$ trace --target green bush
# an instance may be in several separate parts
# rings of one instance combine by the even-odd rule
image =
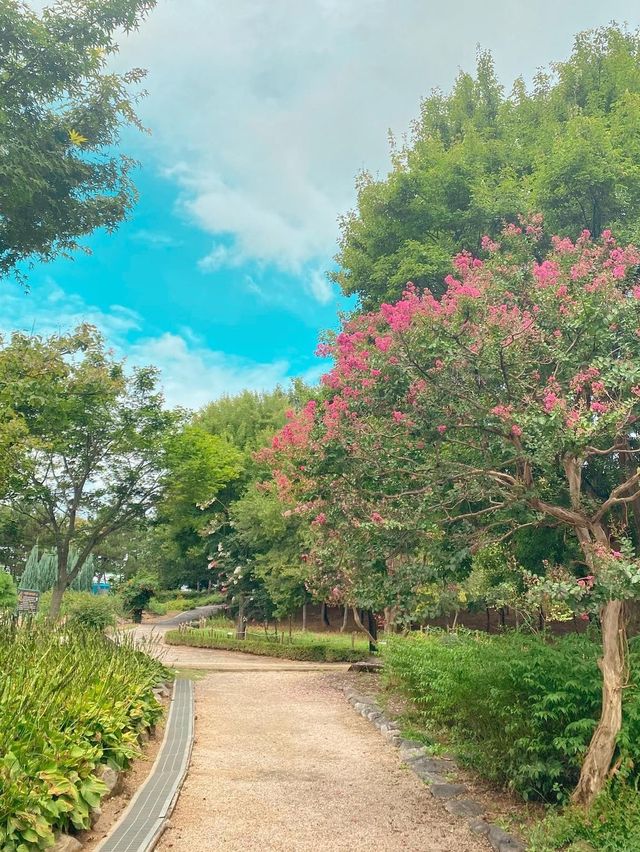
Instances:
[[[147,611],[160,616],[165,615],[170,612],[182,612],[202,606],[218,604],[222,602],[222,596],[215,592],[204,592],[165,590],[156,593],[150,600],[146,607]]]
[[[589,810],[571,807],[560,813],[552,813],[533,830],[529,838],[528,852],[555,852],[559,849],[575,852],[635,852],[640,849],[640,797],[634,787],[616,785],[607,788],[599,795]]]
[[[97,631],[34,623],[18,628],[10,620],[0,621],[0,670],[3,676],[0,694],[0,849],[12,852],[49,848],[54,843],[54,831],[90,828],[90,809],[97,806],[107,787],[95,776],[100,763],[123,769],[138,752],[138,734],[158,720],[162,711],[153,693],[153,686],[167,675],[161,664],[142,653],[123,637],[116,643]]]
[[[67,611],[70,624],[82,627],[103,630],[116,624],[116,599],[107,595],[81,594],[69,604]]]
[[[96,606],[111,611],[113,618],[109,623],[114,623],[116,618],[122,614],[122,601],[117,595],[109,594],[95,595],[90,592],[75,591],[69,588],[64,594],[61,607],[61,616],[71,617],[76,612],[85,608],[92,609],[94,601],[101,601]],[[48,614],[51,602],[52,591],[48,591],[40,595],[38,612],[40,620],[45,620]]]
[[[165,633],[165,641],[169,644],[239,651],[251,654],[295,660],[321,662],[354,662],[369,658],[368,651],[354,649],[332,645],[328,643],[282,644],[272,641],[249,639],[244,640],[221,636],[206,629],[188,629],[184,631],[173,630]]]
[[[410,698],[422,723],[444,734],[460,757],[487,777],[518,791],[524,798],[563,802],[577,781],[582,759],[595,727],[601,704],[601,677],[596,663],[601,649],[597,639],[583,635],[571,635],[556,639],[514,633],[498,636],[462,632],[454,634],[435,633],[391,638],[384,648],[386,677]],[[619,741],[620,777],[629,777],[640,758],[640,700],[637,675],[640,669],[640,658],[635,643],[631,643],[632,679],[625,692],[624,725]]]
[[[152,575],[140,573],[123,583],[118,590],[119,596],[121,597],[124,612],[133,614],[135,620],[139,621],[143,610],[147,607],[149,602],[157,590],[157,579]]]
[[[15,610],[18,598],[16,585],[11,575],[0,569],[0,612],[4,610]]]

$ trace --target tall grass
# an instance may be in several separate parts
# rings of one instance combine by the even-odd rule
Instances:
[[[153,694],[153,686],[165,675],[161,665],[136,649],[126,637],[114,642],[98,631],[49,626],[35,621],[19,628],[9,619],[0,622],[0,850],[44,849],[53,844],[53,830],[72,827],[79,830],[90,828],[90,809],[97,806],[106,789],[95,773],[101,763],[122,769],[138,752],[139,732],[156,722],[162,711]]]

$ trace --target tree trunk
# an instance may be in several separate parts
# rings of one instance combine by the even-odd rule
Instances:
[[[60,614],[61,606],[64,594],[66,590],[66,578],[63,580],[58,579],[52,590],[52,594],[49,615],[49,620],[53,621],[57,620]]]
[[[326,628],[330,628],[330,621],[328,616],[327,607],[326,603],[324,601],[321,605],[321,619],[323,624]]]
[[[361,632],[365,633],[369,640],[371,646],[371,642],[375,645],[377,637],[372,635],[362,622],[358,608],[354,606],[352,610],[353,614],[354,622]]]
[[[244,620],[244,597],[240,595],[239,600],[239,606],[236,629],[236,639],[240,639],[244,640],[246,637],[246,624]]]
[[[370,653],[374,653],[377,652],[377,622],[373,612],[370,608],[367,612],[368,628],[369,636],[370,634],[369,649]]]
[[[344,608],[343,619],[342,624],[340,628],[340,633],[344,632],[347,626],[348,620],[348,614],[349,610],[347,605],[345,605]]]
[[[306,632],[307,626],[307,603],[305,602],[302,607],[302,632]]]
[[[610,601],[602,607],[600,614],[602,626],[602,641],[603,651],[598,663],[603,679],[601,716],[597,727],[592,738],[583,763],[579,781],[572,795],[572,802],[589,807],[607,779],[622,721],[622,693],[627,679],[626,634],[623,601]]]

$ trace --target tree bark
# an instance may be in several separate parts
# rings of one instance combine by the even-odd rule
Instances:
[[[323,624],[326,628],[330,628],[330,621],[328,616],[327,607],[326,603],[324,601],[321,605],[321,620]]]
[[[624,603],[620,601],[610,601],[602,607],[600,614],[602,626],[602,638],[603,652],[598,664],[603,677],[602,696],[602,709],[600,719],[592,738],[583,763],[579,781],[572,795],[572,801],[576,804],[589,807],[602,788],[607,778],[615,749],[617,736],[621,728],[622,720],[622,695],[627,677],[626,644],[626,629],[624,611]]]
[[[344,608],[343,619],[342,624],[340,628],[340,633],[344,632],[347,626],[348,618],[348,614],[349,610],[347,605],[345,605]]]
[[[51,621],[57,620],[60,614],[61,606],[64,594],[66,590],[66,577],[61,580],[60,577],[52,589],[52,597],[48,616]]]
[[[302,607],[302,632],[306,632],[307,626],[307,603],[305,602]]]
[[[244,620],[244,597],[240,595],[239,600],[239,608],[237,620],[236,631],[236,639],[240,639],[244,640],[246,637],[246,624]]]
[[[367,612],[368,630],[370,636],[369,649],[370,653],[374,653],[377,652],[377,622],[373,610],[369,609]]]

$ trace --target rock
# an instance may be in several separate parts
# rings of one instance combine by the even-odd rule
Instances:
[[[475,818],[468,821],[470,831],[475,834],[484,836],[488,835],[491,828],[489,824],[482,819]]]
[[[441,784],[437,783],[431,785],[429,789],[434,797],[448,799],[466,794],[468,791],[465,785],[452,783],[447,783]]]
[[[77,852],[82,849],[82,845],[79,840],[66,834],[60,834],[57,839],[55,845],[51,848],[51,852]]]
[[[350,665],[348,671],[361,672],[367,672],[378,673],[382,671],[383,667],[383,663],[376,660],[370,660],[368,661],[360,661]]]
[[[120,790],[121,774],[106,764],[102,764],[97,769],[95,773],[98,778],[107,786],[108,791],[105,798],[115,795]]]
[[[470,799],[458,799],[445,802],[445,807],[448,812],[456,816],[469,818],[474,817],[478,817],[484,813],[484,808],[481,804]]]
[[[445,775],[454,771],[456,767],[453,761],[427,756],[424,752],[410,755],[405,759],[412,767],[416,771],[421,771]]]
[[[139,732],[138,736],[138,740],[141,745],[144,746],[148,743],[150,738],[147,730],[146,729]]]
[[[423,749],[423,745],[420,741],[404,738],[402,738],[400,742],[400,747],[404,749],[409,750]]]
[[[492,848],[498,852],[525,852],[525,846],[498,826],[491,826],[488,834],[488,838]]]
[[[95,825],[102,815],[102,809],[99,807],[93,807],[90,811],[90,819],[92,828]]]

